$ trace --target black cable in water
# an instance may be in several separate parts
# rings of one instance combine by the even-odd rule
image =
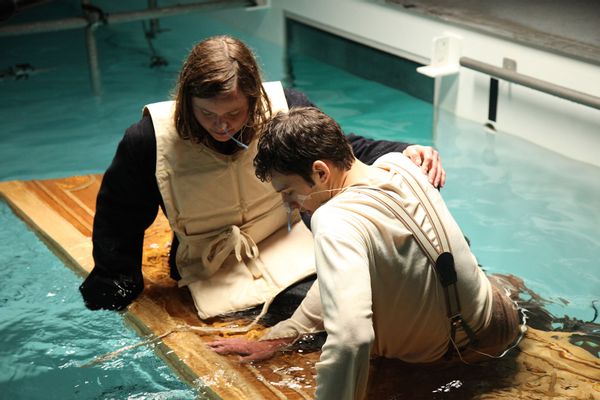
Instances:
[[[168,65],[168,61],[163,57],[158,55],[152,43],[152,39],[156,36],[156,33],[161,32],[156,30],[151,26],[151,29],[146,29],[146,25],[144,21],[142,21],[142,24],[145,37],[151,53],[150,63],[150,67],[152,68],[166,66]]]
[[[488,121],[496,122],[497,114],[498,92],[498,80],[495,78],[490,78],[490,89],[489,98],[488,117]]]

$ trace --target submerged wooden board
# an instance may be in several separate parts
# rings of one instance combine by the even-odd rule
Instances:
[[[188,382],[201,387],[207,397],[230,399],[298,399],[314,397],[314,365],[320,353],[288,352],[256,365],[240,364],[235,356],[219,357],[204,345],[218,336],[189,331],[189,327],[230,325],[237,322],[216,320],[205,323],[198,319],[189,293],[169,277],[167,256],[171,235],[166,219],[161,213],[146,235],[144,244],[143,267],[145,290],[123,315],[144,335],[165,336],[156,348],[159,355]],[[569,343],[567,334],[530,329],[517,350],[499,361],[492,361],[474,366],[436,367],[407,366],[391,360],[376,360],[372,363],[369,398],[376,399],[406,398],[415,399],[449,398],[464,399],[600,399],[600,360],[589,353]],[[41,235],[53,250],[85,276],[93,267],[91,237],[95,200],[101,179],[100,174],[50,180],[0,182],[0,192],[13,209]],[[245,335],[256,338],[263,328],[259,326]]]

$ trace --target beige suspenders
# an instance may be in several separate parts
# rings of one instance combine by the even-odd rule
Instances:
[[[357,191],[370,197],[386,207],[414,236],[417,242],[429,259],[444,290],[447,312],[451,327],[451,341],[448,348],[452,349],[455,341],[456,330],[460,328],[464,330],[469,340],[469,345],[476,345],[477,339],[474,332],[462,317],[459,295],[457,287],[457,276],[454,265],[454,261],[448,237],[437,213],[423,189],[414,177],[406,170],[398,166],[386,164],[385,166],[396,172],[401,168],[403,177],[413,193],[423,205],[430,219],[439,244],[439,249],[429,240],[421,227],[408,213],[390,193],[379,188],[366,186],[355,186],[348,189]]]

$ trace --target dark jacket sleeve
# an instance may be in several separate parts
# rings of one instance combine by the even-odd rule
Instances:
[[[307,96],[303,93],[291,88],[284,88],[284,92],[286,99],[289,108],[296,107],[316,107],[316,105],[309,100]]]
[[[370,165],[374,163],[378,158],[388,153],[395,152],[403,152],[410,144],[401,142],[381,140],[368,139],[351,133],[347,136],[350,141],[355,157],[364,163]]]
[[[126,132],[118,147],[112,163],[106,171],[97,197],[92,239],[95,267],[79,288],[86,306],[91,309],[104,309],[121,310],[133,301],[143,290],[143,281],[141,268],[144,233],[156,217],[161,200],[155,177],[156,151],[156,141],[150,117],[144,117],[141,121],[131,126]]]

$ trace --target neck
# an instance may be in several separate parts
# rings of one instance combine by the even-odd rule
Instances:
[[[318,203],[322,205],[338,194],[346,188],[362,181],[364,182],[365,178],[368,177],[369,166],[356,159],[355,158],[349,170],[341,170],[329,163],[328,163],[330,170],[330,178],[324,186],[318,186],[314,194],[314,198],[318,200]]]
[[[332,179],[332,185],[331,189],[339,189],[341,190],[365,180],[368,176],[369,166],[363,163],[357,159],[355,159],[350,169],[343,171],[337,176]],[[339,191],[335,191],[334,193],[339,193]]]

